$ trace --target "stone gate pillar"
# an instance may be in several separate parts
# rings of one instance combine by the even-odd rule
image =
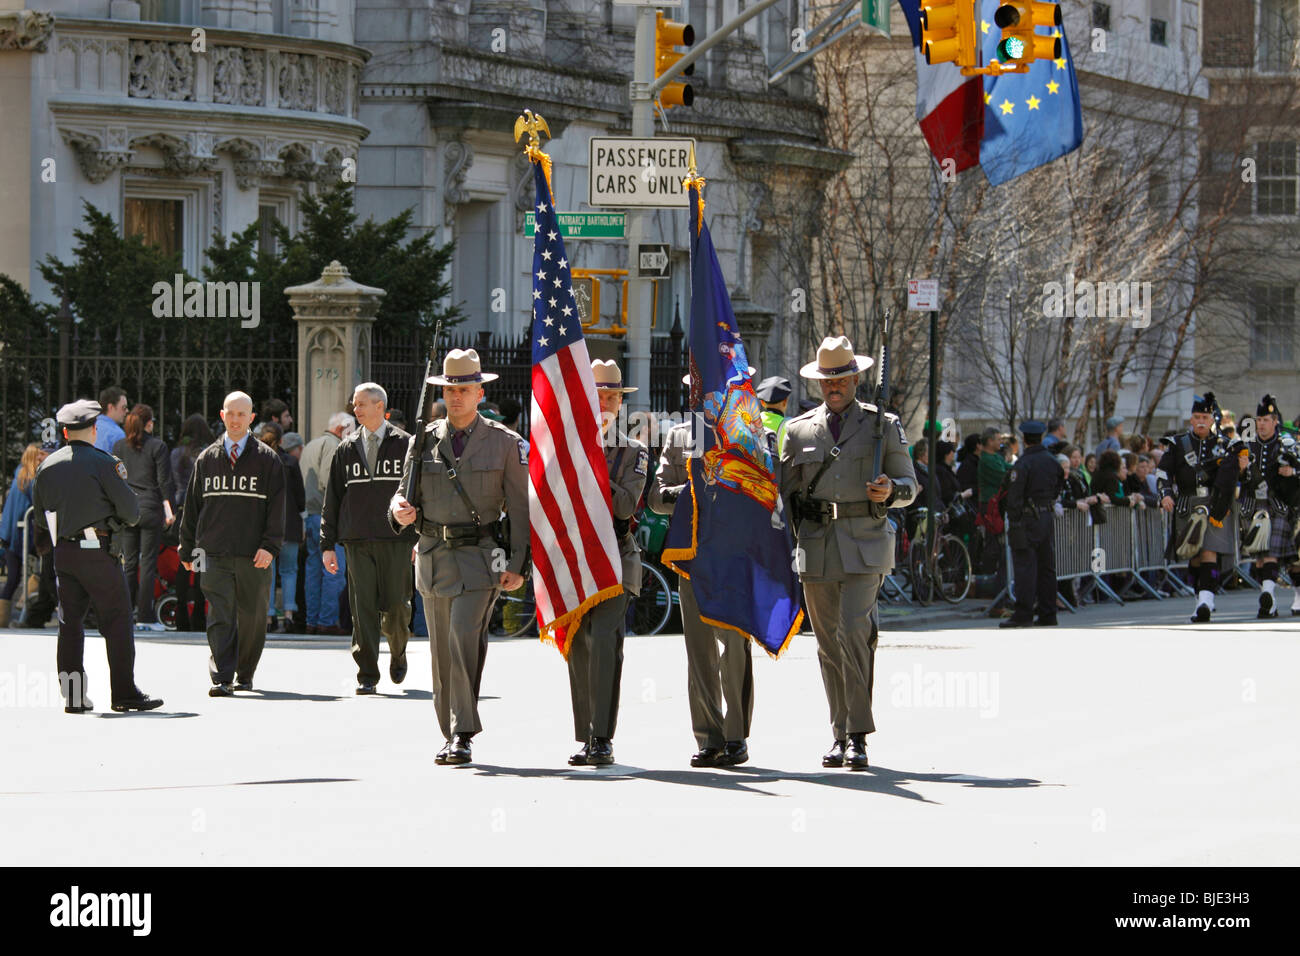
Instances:
[[[285,289],[298,326],[298,417],[303,438],[308,441],[324,432],[331,414],[347,409],[355,386],[370,379],[372,325],[385,290],[360,284],[351,280],[347,268],[333,260],[315,282]]]

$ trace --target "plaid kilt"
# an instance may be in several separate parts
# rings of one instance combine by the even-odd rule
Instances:
[[[1297,546],[1293,537],[1295,526],[1288,518],[1286,508],[1278,507],[1267,501],[1258,502],[1253,498],[1244,498],[1240,503],[1240,519],[1243,530],[1247,526],[1258,508],[1262,507],[1270,512],[1270,528],[1266,556],[1283,560],[1294,559],[1297,555]]]

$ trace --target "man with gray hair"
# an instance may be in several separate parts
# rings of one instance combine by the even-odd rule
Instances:
[[[380,385],[369,381],[355,387],[352,404],[360,429],[342,440],[331,459],[322,514],[320,534],[321,561],[327,574],[339,575],[336,553],[339,542],[345,544],[349,554],[346,571],[353,622],[352,653],[357,666],[357,695],[373,694],[380,677],[378,659],[381,616],[390,651],[389,675],[394,684],[401,684],[407,672],[406,647],[409,637],[410,603],[413,586],[412,551],[417,535],[412,527],[391,527],[387,517],[389,503],[398,488],[411,435],[385,419],[387,394]]]
[[[341,547],[336,549],[337,574],[326,574],[322,561],[320,543],[321,515],[331,461],[342,438],[355,428],[355,420],[351,414],[340,410],[329,418],[326,431],[306,445],[300,459],[305,491],[305,536],[307,551],[305,567],[306,630],[308,634],[344,634],[339,625],[339,599],[346,581],[346,566],[345,553]]]

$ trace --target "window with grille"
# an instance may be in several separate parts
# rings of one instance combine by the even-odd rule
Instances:
[[[1287,286],[1255,286],[1252,291],[1253,322],[1252,327],[1252,356],[1257,362],[1269,364],[1288,364],[1293,361],[1294,349],[1296,308],[1295,303],[1295,288]]]
[[[1110,20],[1111,8],[1109,3],[1094,2],[1092,5],[1092,11],[1091,24],[1093,28],[1098,28],[1109,31],[1110,27]]]
[[[1260,215],[1297,215],[1297,186],[1300,173],[1297,163],[1298,144],[1294,141],[1271,142],[1256,145],[1256,213]]]
[[[1297,65],[1298,40],[1300,36],[1300,0],[1260,0],[1259,33],[1258,41],[1259,59],[1259,70],[1266,72],[1287,72]]]

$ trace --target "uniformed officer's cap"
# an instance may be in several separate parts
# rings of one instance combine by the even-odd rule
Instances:
[[[793,389],[789,379],[777,376],[772,376],[762,380],[756,389],[756,395],[761,401],[769,403],[778,403],[788,398]]]
[[[56,419],[58,425],[71,429],[77,430],[86,428],[93,424],[102,412],[102,408],[98,402],[89,399],[75,401],[61,407],[57,412]]]
[[[1020,424],[1019,429],[1025,436],[1043,435],[1047,431],[1045,422],[1037,420],[1026,420]]]

